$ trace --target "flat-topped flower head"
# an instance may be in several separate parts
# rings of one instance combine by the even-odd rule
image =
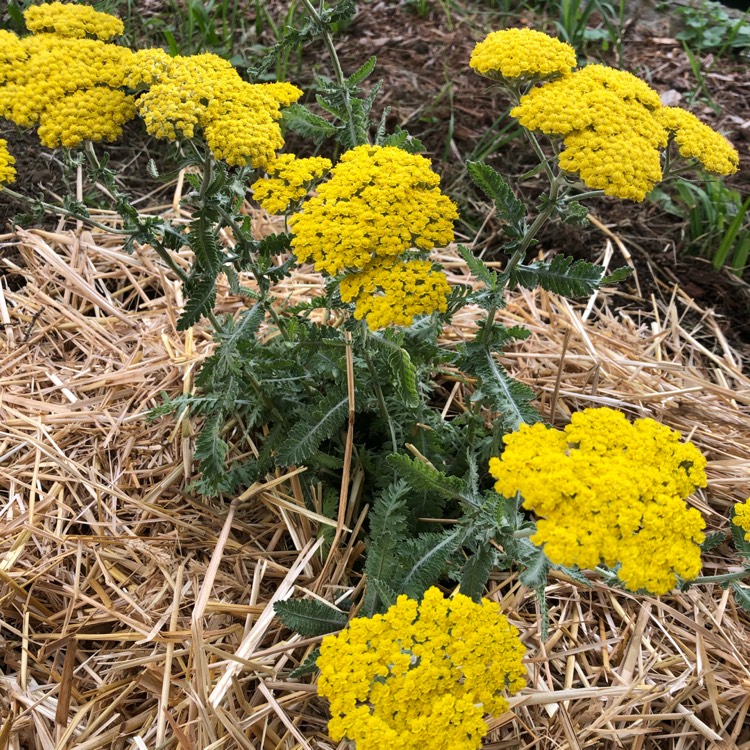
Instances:
[[[0,48],[10,49],[16,61],[4,68],[0,51],[0,115],[23,127],[40,126],[39,136],[42,144],[52,148],[62,145],[71,147],[85,140],[113,140],[121,134],[123,124],[135,116],[134,98],[119,89],[125,85],[126,68],[133,54],[130,50],[94,39],[61,37],[50,33],[40,33],[17,40],[20,47],[0,38]]]
[[[450,286],[444,273],[435,270],[430,260],[403,260],[388,258],[375,258],[361,271],[347,275],[340,283],[340,295],[344,302],[356,302],[354,318],[365,320],[372,331],[393,325],[410,326],[415,316],[447,311],[447,298],[450,292]]]
[[[741,528],[745,532],[744,536],[747,541],[750,541],[750,497],[748,500],[741,503],[737,503],[734,507],[734,516],[732,520],[733,524]]]
[[[362,145],[346,152],[331,171],[329,179],[318,187],[316,196],[306,202],[301,212],[291,217],[290,226],[294,234],[292,245],[299,262],[314,262],[316,270],[335,275],[343,271],[360,271],[375,257],[397,257],[413,247],[425,251],[437,246],[444,246],[453,240],[453,222],[458,216],[455,204],[440,191],[438,175],[432,171],[428,159],[395,147]]]
[[[251,165],[256,168],[266,168],[276,157],[276,153],[284,144],[279,124],[282,109],[301,95],[302,91],[288,83],[252,84],[243,81],[231,63],[211,53],[189,56],[170,57],[153,51],[135,54],[127,79],[131,86],[148,85],[148,90],[137,98],[137,108],[149,132],[156,137],[173,140],[178,137],[193,138],[200,129],[214,156],[233,166]]]
[[[484,40],[476,45],[471,55],[470,64],[472,68],[482,75],[496,80],[525,78],[538,79],[568,74],[576,65],[576,51],[568,44],[541,32],[529,29],[510,28],[490,33]]]
[[[298,158],[293,154],[282,154],[267,166],[268,177],[258,179],[250,186],[256,201],[268,212],[274,214],[283,214],[294,204],[305,197],[313,184],[322,177],[332,166],[331,161],[323,157]]]
[[[524,127],[562,138],[566,147],[559,159],[561,169],[578,175],[588,187],[603,190],[607,195],[641,201],[662,178],[661,152],[667,144],[667,133],[655,114],[661,107],[659,96],[647,84],[631,74],[601,65],[590,65],[562,79],[535,88],[521,98],[520,104],[510,112]]]
[[[681,156],[688,159],[696,158],[707,171],[726,176],[735,173],[739,166],[739,155],[726,138],[702,122],[690,112],[676,107],[664,107],[658,112],[659,120],[677,144]]]
[[[631,591],[643,589],[661,595],[674,588],[677,576],[689,581],[701,572],[700,548],[705,524],[698,510],[688,508],[684,500],[698,487],[706,486],[705,459],[693,444],[680,442],[680,434],[650,419],[640,419],[631,424],[620,412],[603,408],[574,413],[571,423],[563,430],[551,429],[542,424],[521,427],[519,431],[505,437],[506,448],[501,457],[490,459],[490,472],[496,479],[496,491],[510,498],[520,491],[526,507],[540,517],[533,540],[555,564],[590,569],[603,562],[610,566],[621,565],[618,576]]]
[[[2,190],[2,185],[14,182],[16,177],[16,171],[14,166],[15,162],[15,158],[10,153],[7,147],[8,145],[6,140],[0,138],[0,190]]]
[[[500,612],[498,604],[484,599],[479,605],[460,593],[447,600],[437,588],[430,588],[420,603],[403,595],[384,615],[353,619],[344,631],[324,637],[317,663],[321,671],[317,691],[330,701],[329,733],[334,742],[347,738],[356,743],[357,750],[439,750],[478,750],[488,728],[482,715],[503,713],[508,706],[505,694],[513,695],[525,686],[524,650],[517,631]]]
[[[56,2],[30,6],[23,14],[27,28],[33,33],[52,33],[60,37],[75,38],[94,37],[100,40],[105,41],[122,34],[124,30],[124,23],[118,18],[108,14],[96,11],[91,6]]]

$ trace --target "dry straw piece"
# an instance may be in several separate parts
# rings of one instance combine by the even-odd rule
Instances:
[[[196,497],[184,490],[195,469],[190,454],[197,425],[182,418],[145,419],[164,394],[193,393],[194,372],[213,346],[205,326],[179,334],[174,327],[182,302],[179,283],[146,246],[128,256],[115,235],[60,226],[57,231],[15,229],[0,241],[0,470],[0,750],[97,750],[105,748],[288,748],[335,748],[326,735],[327,708],[311,681],[285,678],[320,639],[295,636],[273,619],[272,602],[292,595],[336,601],[362,582],[355,570],[363,552],[362,470],[354,462],[338,519],[329,520],[304,506],[298,470],[267,477],[230,504]],[[535,597],[512,573],[492,576],[489,594],[519,629],[527,649],[529,687],[512,701],[513,711],[492,719],[487,748],[749,748],[750,662],[749,616],[737,608],[729,592],[709,586],[656,599],[622,592],[595,581],[590,589],[556,574],[546,589],[551,608],[550,638],[541,643]],[[713,316],[675,287],[663,302],[634,300],[616,312],[609,291],[578,306],[542,291],[514,293],[500,319],[529,328],[532,336],[501,357],[513,374],[536,389],[542,414],[559,425],[574,411],[592,405],[611,405],[633,416],[651,416],[688,435],[709,458],[709,487],[695,501],[711,528],[727,531],[729,506],[750,494],[750,382]],[[301,301],[321,289],[321,276],[303,268],[278,286],[278,300]],[[480,311],[467,307],[444,334],[446,344],[471,337]],[[439,256],[453,283],[474,283],[456,252],[451,249]],[[736,564],[726,543],[706,556],[704,573],[719,573]],[[334,550],[327,561],[320,556],[318,536],[324,522],[336,526]],[[461,411],[465,393],[446,380],[446,415]],[[222,289],[219,312],[238,312],[244,303]],[[271,231],[271,221],[259,214],[257,227]]]

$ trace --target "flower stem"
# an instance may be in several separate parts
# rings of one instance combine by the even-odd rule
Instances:
[[[354,123],[354,118],[350,94],[347,84],[347,80],[340,63],[330,31],[326,23],[322,20],[320,15],[310,0],[302,0],[302,3],[311,17],[316,23],[320,29],[321,35],[329,53],[332,63],[336,80],[340,87],[347,115],[347,124],[352,144],[358,144],[358,138],[356,129]]]
[[[694,579],[689,582],[691,585],[713,583],[717,583],[722,584],[740,580],[750,576],[750,569],[745,568],[739,571],[711,576],[700,576]]]

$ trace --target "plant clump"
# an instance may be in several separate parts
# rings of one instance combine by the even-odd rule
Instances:
[[[336,742],[346,737],[356,742],[357,750],[375,750],[386,746],[395,750],[416,750],[443,747],[453,750],[475,750],[488,730],[482,715],[503,713],[509,707],[504,693],[513,695],[525,686],[524,650],[517,629],[508,623],[495,602],[484,600],[478,604],[460,593],[447,600],[437,588],[431,587],[420,602],[403,595],[385,613],[369,618],[354,618],[345,630],[323,639],[317,665],[321,671],[317,690],[331,701],[330,735]]]

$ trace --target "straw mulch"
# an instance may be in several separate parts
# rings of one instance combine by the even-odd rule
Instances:
[[[346,748],[326,738],[326,706],[309,677],[294,682],[285,678],[318,641],[290,634],[273,617],[272,602],[287,597],[317,596],[332,602],[361,584],[361,475],[354,464],[332,555],[326,564],[317,547],[323,519],[303,506],[297,473],[269,477],[233,501],[207,501],[185,490],[195,470],[190,452],[198,425],[181,418],[148,422],[147,413],[163,396],[193,392],[195,372],[213,345],[206,327],[178,334],[174,325],[182,303],[178,282],[147,247],[129,256],[117,236],[65,226],[56,231],[18,230],[2,236],[0,304],[0,750],[132,748]],[[520,630],[527,649],[529,687],[512,701],[514,710],[492,720],[487,748],[750,748],[750,617],[738,609],[729,591],[710,586],[657,599],[618,591],[597,582],[589,589],[558,576],[547,588],[551,611],[550,638],[541,642],[537,604],[515,575],[495,575],[489,592]],[[611,291],[577,305],[539,291],[516,293],[501,319],[529,327],[532,336],[503,357],[511,372],[535,388],[544,417],[562,424],[570,413],[590,405],[612,405],[632,415],[653,416],[688,435],[709,456],[709,488],[693,500],[712,528],[726,531],[729,506],[750,495],[750,381],[712,316],[675,288],[661,300],[619,299],[616,313]],[[313,294],[321,281],[315,274],[299,272],[279,287],[279,296],[297,299]],[[727,542],[707,556],[704,574],[722,573],[738,564]],[[444,335],[451,342],[470,335],[479,311],[467,308]],[[448,251],[441,259],[457,283],[472,282],[457,255]],[[605,261],[620,266],[622,252],[602,238]],[[220,312],[240,310],[242,301],[220,294]],[[455,392],[449,410],[460,409],[462,394]]]

